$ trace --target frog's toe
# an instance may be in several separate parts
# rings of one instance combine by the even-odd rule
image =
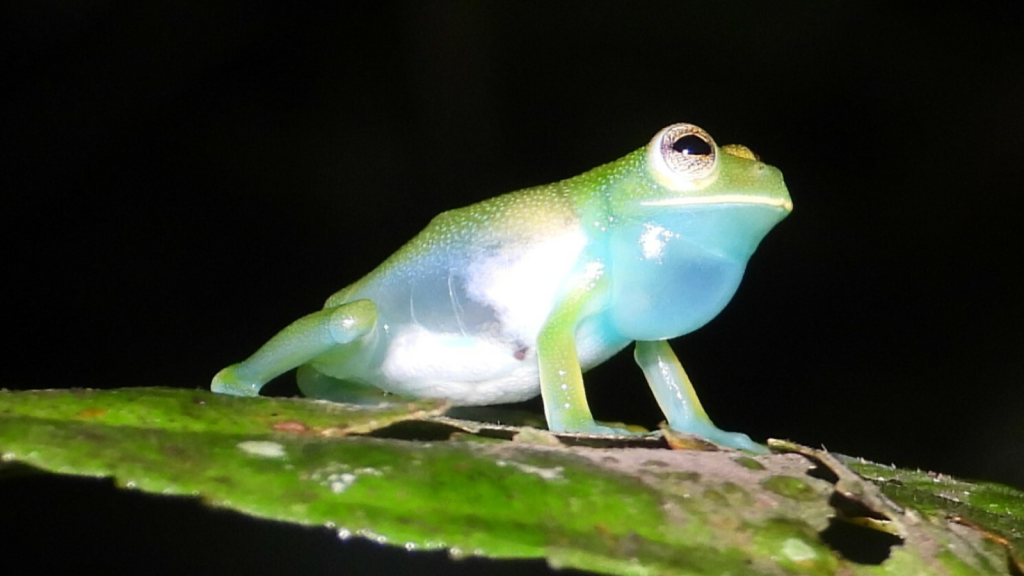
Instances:
[[[238,396],[258,396],[261,385],[258,383],[245,381],[238,376],[236,368],[237,365],[232,365],[222,370],[215,375],[211,383],[211,390],[216,393]]]
[[[747,434],[735,432],[728,432],[716,429],[715,433],[710,434],[705,437],[715,443],[724,446],[735,449],[743,450],[757,454],[768,454],[769,451],[767,447],[752,440]]]
[[[569,431],[574,434],[597,435],[634,436],[645,435],[647,431],[642,431],[632,430],[626,427],[603,425],[595,422],[579,429]]]

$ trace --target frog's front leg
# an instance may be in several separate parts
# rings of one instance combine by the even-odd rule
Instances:
[[[242,396],[256,396],[264,385],[276,376],[306,363],[340,345],[345,345],[370,332],[377,322],[377,308],[371,300],[357,300],[310,314],[294,322],[282,330],[246,360],[223,369],[214,378],[210,387],[213,392]]]
[[[537,345],[541,392],[548,427],[550,431],[589,434],[636,434],[628,430],[599,425],[594,420],[586,398],[581,368],[576,350],[575,333],[581,313],[589,298],[595,297],[596,292],[604,289],[604,282],[598,277],[581,277],[579,283],[556,307],[547,320],[538,336]]]
[[[751,440],[746,434],[724,431],[716,427],[703,409],[690,380],[667,341],[637,341],[634,357],[637,363],[643,371],[662,411],[667,418],[669,427],[678,431],[697,435],[722,445],[757,453],[768,453],[767,448]]]

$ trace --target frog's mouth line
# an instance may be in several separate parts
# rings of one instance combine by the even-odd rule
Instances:
[[[678,198],[672,198],[642,202],[641,205],[661,207],[676,206],[721,204],[739,203],[737,204],[756,204],[782,208],[789,212],[793,210],[793,202],[789,199],[769,198],[743,195],[739,194],[725,194],[720,195]]]

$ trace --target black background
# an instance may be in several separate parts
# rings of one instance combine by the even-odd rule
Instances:
[[[796,210],[764,240],[733,303],[713,323],[673,344],[718,425],[896,464],[1024,486],[1024,242],[1020,237],[1024,184],[1024,19],[1018,3],[926,3],[899,8],[883,2],[722,2],[450,3],[52,2],[7,1],[0,13],[2,164],[6,350],[2,385],[9,388],[168,386],[203,388],[222,366],[241,359],[288,322],[321,306],[328,295],[371,269],[440,212],[515,189],[571,176],[640,147],[663,125],[685,120],[704,127],[720,142],[744,143],[785,173]],[[6,482],[0,489],[0,556],[36,561],[51,569],[242,573],[376,573],[381,570],[516,571],[543,566],[471,563],[336,540],[328,531],[288,527],[203,508],[193,502],[116,492],[107,481],[38,477]],[[655,425],[661,416],[638,370],[626,353],[588,374],[588,395],[597,417]],[[294,390],[290,376],[268,388],[283,395]]]

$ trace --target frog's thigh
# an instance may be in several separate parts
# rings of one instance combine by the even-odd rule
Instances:
[[[666,417],[670,428],[686,433],[695,434],[722,445],[758,453],[767,453],[766,447],[752,441],[746,434],[722,431],[714,425],[702,407],[691,382],[667,341],[636,341],[635,360],[643,371],[662,411]]]
[[[284,372],[302,365],[340,345],[345,345],[370,332],[376,324],[378,310],[371,300],[357,300],[310,314],[292,323],[281,331],[246,360],[223,369],[214,377],[211,388],[214,392],[243,396],[255,396],[268,381]]]

